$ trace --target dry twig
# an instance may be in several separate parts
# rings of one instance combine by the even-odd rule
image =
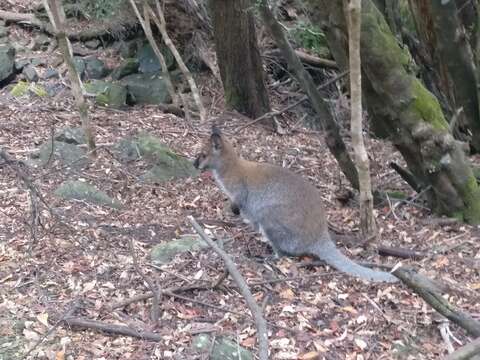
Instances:
[[[188,216],[187,218],[201,238],[220,256],[225,263],[225,265],[233,279],[237,284],[241,293],[244,297],[254,319],[257,330],[257,335],[259,350],[259,356],[260,360],[268,360],[268,341],[267,324],[262,314],[261,309],[255,300],[246,282],[231,259],[230,256],[208,237],[200,226],[192,216]]]
[[[474,360],[475,356],[480,354],[480,337],[467,344],[462,347],[461,347],[443,359],[446,360],[467,360],[469,359]]]

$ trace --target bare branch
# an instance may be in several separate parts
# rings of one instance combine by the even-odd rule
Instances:
[[[259,350],[259,356],[260,360],[268,360],[268,342],[267,323],[263,317],[261,309],[255,300],[246,282],[240,273],[235,264],[231,259],[229,255],[207,236],[196,220],[192,216],[188,216],[187,218],[201,238],[222,258],[230,274],[239,287],[239,290],[245,299],[254,319],[257,331],[257,335]]]
[[[461,347],[443,359],[446,360],[466,360],[471,359],[473,360],[475,355],[479,355],[480,353],[480,337],[467,344],[462,347]]]
[[[183,61],[179,53],[168,34],[166,27],[166,23],[163,11],[158,0],[156,0],[157,15],[153,10],[146,2],[144,6],[147,7],[151,14],[153,20],[160,32],[162,36],[164,42],[166,46],[170,49],[180,69],[186,78],[189,84],[191,90],[200,115],[200,118],[203,122],[206,118],[206,112],[205,108],[201,99],[200,93],[197,87],[192,75]]]
[[[480,322],[474,319],[468,314],[458,310],[445,299],[440,293],[438,288],[431,280],[424,276],[417,273],[412,269],[404,267],[401,267],[391,272],[411,289],[419,295],[431,306],[441,314],[464,329],[473,336],[478,337],[480,336]]]

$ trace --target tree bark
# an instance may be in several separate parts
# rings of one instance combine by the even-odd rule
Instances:
[[[359,190],[359,183],[357,170],[348,152],[345,144],[340,134],[340,129],[332,115],[327,105],[316,88],[315,84],[309,73],[305,69],[286,37],[281,26],[276,19],[267,4],[266,0],[262,0],[259,7],[260,14],[265,24],[284,56],[290,69],[291,69],[302,88],[308,96],[314,109],[318,115],[319,120],[325,132],[326,143],[329,149],[334,156],[343,172],[353,188]]]
[[[464,153],[462,144],[453,139],[437,99],[430,93],[416,77],[408,72],[410,57],[399,46],[383,17],[371,0],[363,0],[362,5],[361,45],[362,51],[363,88],[368,109],[374,122],[387,133],[393,143],[403,156],[410,170],[423,190],[431,186],[428,191],[430,207],[434,212],[461,219],[470,223],[480,223],[480,191],[470,165]],[[345,69],[348,57],[346,51],[346,26],[342,4],[336,1],[322,0],[309,0],[314,20],[322,23],[331,51],[339,67]]]
[[[254,19],[252,12],[252,0],[210,0],[210,5],[213,25],[217,59],[225,94],[225,100],[228,106],[252,118],[256,118],[270,111],[270,104],[264,80],[264,74],[256,37]]]
[[[360,46],[361,22],[361,0],[350,0],[348,8],[349,29],[349,58],[350,80],[351,106],[351,128],[352,144],[355,155],[355,162],[358,174],[359,182],[360,204],[360,226],[362,234],[367,240],[376,237],[376,225],[373,210],[373,198],[371,184],[369,162],[368,156],[363,139],[362,112],[363,114],[362,103]]]
[[[459,124],[464,127],[470,129],[473,134],[470,141],[474,149],[478,152],[480,151],[480,122],[479,103],[477,94],[475,65],[473,61],[473,53],[464,27],[457,8],[455,1],[427,0],[410,0],[409,2],[420,39],[431,56],[431,65],[437,74],[438,86],[446,97],[453,115],[459,107],[464,109],[460,115]]]
[[[68,73],[70,80],[72,93],[73,93],[77,109],[78,109],[88,148],[92,155],[95,156],[95,141],[94,132],[92,128],[88,114],[88,107],[83,94],[84,91],[83,86],[74,63],[71,45],[65,32],[65,17],[62,5],[61,0],[43,0],[45,8],[49,17],[53,29],[56,35],[57,41],[63,57],[68,69]]]

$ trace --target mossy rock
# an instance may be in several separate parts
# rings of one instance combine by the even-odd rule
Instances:
[[[87,91],[88,92],[96,95],[95,97],[96,101],[99,105],[109,107],[116,108],[120,108],[125,106],[127,97],[127,91],[126,87],[122,85],[117,83],[99,80],[94,80],[84,85]]]
[[[252,353],[248,350],[242,347],[236,342],[224,336],[218,336],[213,339],[210,334],[199,334],[192,340],[192,346],[195,352],[200,353],[210,353],[209,360],[253,360],[254,358]],[[212,348],[212,339],[214,343]]]
[[[8,44],[0,45],[0,81],[8,79],[14,74],[15,54],[15,48],[7,43]]]
[[[183,178],[197,175],[198,171],[193,166],[191,161],[181,156],[176,154],[158,138],[149,134],[142,134],[133,139],[123,139],[116,147],[116,151],[120,161],[125,162],[143,159],[153,166],[142,177],[142,179],[149,182],[163,182],[179,178]]]
[[[120,80],[121,84],[127,87],[128,99],[129,104],[162,104],[171,102],[171,97],[164,79],[160,74],[132,74],[124,77]]]
[[[55,135],[54,139],[61,142],[78,145],[82,144],[86,144],[86,137],[84,129],[77,127],[78,128],[72,127],[64,127],[60,132]]]
[[[117,209],[121,208],[121,204],[116,200],[109,197],[106,193],[87,183],[82,181],[74,180],[68,180],[55,190],[55,195],[61,198],[68,200],[81,200],[95,205],[99,205],[113,208]]]
[[[197,236],[191,235],[186,235],[180,238],[172,240],[155,246],[151,252],[151,258],[153,263],[160,264],[164,264],[168,263],[178,254],[191,251],[198,251],[209,246],[204,242]]]
[[[111,78],[114,80],[118,80],[128,75],[129,75],[133,74],[137,72],[139,68],[139,63],[138,59],[133,58],[129,58],[122,61],[122,62],[117,68],[112,71]]]
[[[156,55],[151,46],[147,43],[137,51],[136,57],[139,63],[139,72],[146,74],[158,73],[162,71],[160,63]],[[164,57],[168,69],[171,70],[175,67],[175,60],[170,50],[167,47],[163,46],[159,49]]]
[[[53,152],[52,149],[52,141],[47,140],[44,144],[42,144],[39,150],[31,155],[31,159],[29,163],[34,166],[45,166],[50,161],[58,161],[62,164],[77,169],[81,169],[87,166],[89,162],[89,160],[85,150],[73,144],[67,143],[60,141],[53,141]]]

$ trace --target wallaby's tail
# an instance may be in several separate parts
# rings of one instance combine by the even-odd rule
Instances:
[[[396,277],[389,273],[380,271],[375,271],[359,265],[347,257],[336,248],[335,244],[331,241],[321,241],[315,255],[336,269],[347,274],[356,276],[366,280],[377,282],[395,282],[399,280]]]

